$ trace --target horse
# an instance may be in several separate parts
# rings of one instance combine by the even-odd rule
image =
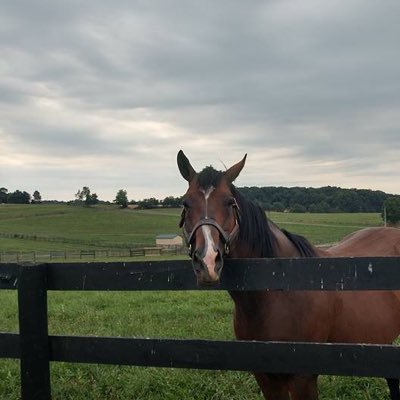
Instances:
[[[224,171],[219,171],[210,166],[197,173],[181,149],[176,157],[180,173],[189,185],[183,199],[183,208],[180,223],[188,248],[198,285],[215,285],[219,282],[225,258],[299,257],[378,256],[400,255],[400,230],[380,228],[362,231],[352,235],[329,250],[323,250],[314,246],[304,237],[281,229],[269,219],[260,207],[244,197],[233,184],[245,165],[247,155],[240,161]],[[314,291],[228,291],[234,303],[234,314],[233,323],[235,335],[238,340],[324,342],[389,344],[400,334],[400,297],[398,292],[389,291],[349,292]],[[318,400],[317,375],[282,375],[254,372],[255,378],[266,400]],[[392,400],[400,400],[398,379],[387,379]],[[381,234],[386,238],[380,241]]]

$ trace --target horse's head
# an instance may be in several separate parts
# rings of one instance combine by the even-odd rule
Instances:
[[[211,167],[207,167],[199,173],[194,170],[184,153],[180,151],[177,158],[178,166],[183,178],[188,181],[189,187],[184,197],[182,217],[180,222],[192,260],[198,283],[204,285],[218,283],[222,269],[224,256],[228,254],[230,246],[237,237],[239,230],[238,220],[240,211],[232,190],[232,183],[238,176],[245,164],[246,156],[239,162],[224,172],[217,171]]]

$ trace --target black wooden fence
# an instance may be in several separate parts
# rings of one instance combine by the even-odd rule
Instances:
[[[18,289],[19,321],[19,333],[0,333],[0,358],[16,358],[21,360],[21,399],[51,399],[49,361],[57,361],[182,368],[257,371],[276,373],[293,373],[367,376],[395,378],[400,377],[400,347],[385,345],[368,345],[271,342],[150,339],[101,337],[49,336],[47,321],[47,290],[98,290],[114,290],[118,291],[135,290],[395,290],[400,289],[400,258],[396,257],[379,258],[336,258],[227,260],[220,285],[216,288],[198,288],[190,264],[186,261],[50,264],[0,264],[0,289]]]

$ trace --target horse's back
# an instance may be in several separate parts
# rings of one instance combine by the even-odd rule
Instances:
[[[349,292],[336,292],[336,313],[335,322],[329,340],[335,342],[391,343],[396,338],[400,331],[400,291],[384,291],[351,291]],[[400,255],[400,229],[380,227],[362,229],[347,236],[341,242],[325,251],[326,255],[332,257],[341,257],[396,256]]]
[[[366,228],[355,232],[345,237],[342,241],[328,249],[327,252],[330,256],[336,257],[357,256],[395,256],[400,255],[400,229],[388,227],[374,227],[370,228]]]

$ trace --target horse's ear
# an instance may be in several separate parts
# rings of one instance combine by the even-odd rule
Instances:
[[[232,183],[239,175],[245,164],[247,156],[247,154],[246,153],[244,157],[242,160],[231,167],[224,173],[226,178],[229,183]]]
[[[178,153],[177,158],[177,162],[179,170],[183,178],[189,182],[190,183],[195,176],[196,172],[191,165],[190,162],[181,149]]]

